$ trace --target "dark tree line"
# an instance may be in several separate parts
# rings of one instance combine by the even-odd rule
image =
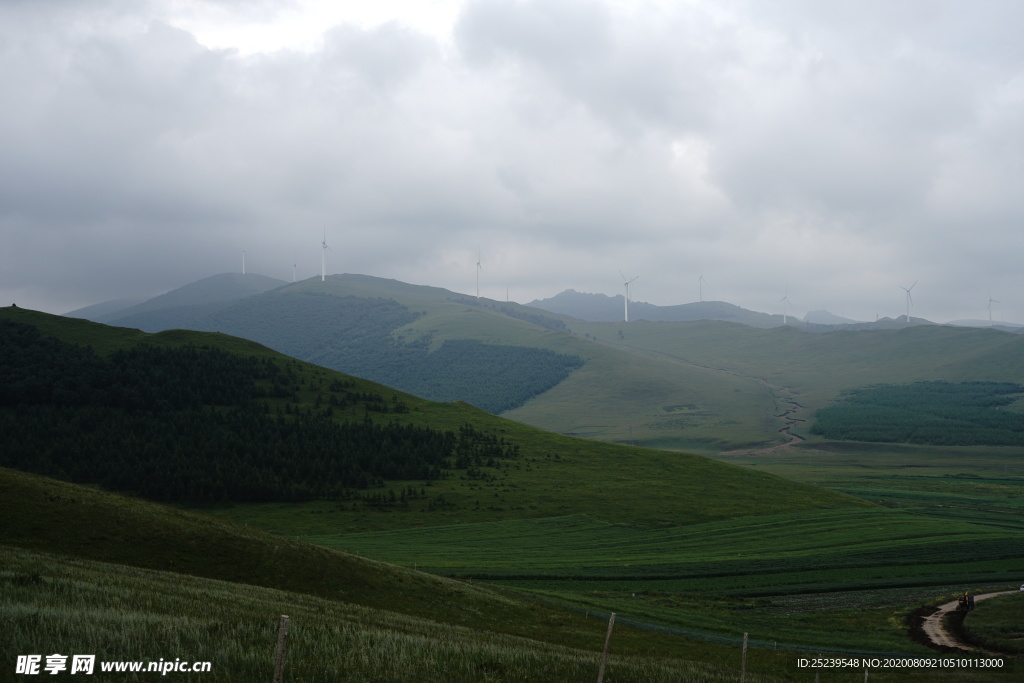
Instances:
[[[875,385],[845,392],[837,404],[818,411],[811,433],[838,440],[915,443],[934,445],[1024,445],[1024,414],[1003,409],[1024,394],[1024,385],[1005,382],[962,382],[931,381],[902,385]]]
[[[328,418],[329,410],[293,403],[300,379],[294,369],[270,359],[240,356],[209,347],[188,346],[172,348],[142,346],[101,358],[90,349],[42,336],[34,326],[0,321],[0,465],[131,493],[159,501],[190,503],[281,501],[352,497],[354,491],[382,486],[385,480],[430,480],[444,477],[457,461],[478,464],[518,455],[515,447],[466,425],[457,433],[394,423],[376,424],[369,418],[341,425]],[[333,403],[362,403],[367,410],[385,411],[395,406],[374,393],[349,391],[350,385],[337,379],[328,386]],[[272,408],[269,399],[288,399],[284,407]]]

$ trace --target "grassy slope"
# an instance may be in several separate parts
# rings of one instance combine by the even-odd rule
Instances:
[[[973,611],[964,618],[962,627],[972,642],[980,646],[1007,653],[1024,654],[1024,591],[1012,595],[1002,596],[979,602]]]
[[[925,379],[1024,381],[1024,340],[1021,336],[992,330],[926,326],[913,326],[905,329],[870,331],[844,331],[821,334],[804,333],[792,328],[757,330],[727,323],[705,321],[696,323],[637,323],[629,325],[624,345],[637,352],[651,352],[679,360],[759,378],[794,390],[811,403],[818,404],[835,396],[841,389],[875,383],[908,382]]]
[[[597,517],[623,522],[656,522],[683,523],[748,516],[766,512],[778,513],[858,506],[853,499],[837,497],[814,487],[795,487],[780,479],[753,476],[739,468],[723,468],[703,459],[595,443],[548,434],[456,404],[432,404],[407,397],[412,409],[407,417],[412,421],[435,426],[454,427],[468,420],[483,429],[494,428],[523,444],[524,454],[518,469],[500,473],[509,478],[493,487],[467,481],[441,482],[452,493],[466,496],[464,507],[428,515],[418,513],[328,510],[316,505],[289,509],[278,526],[295,533],[362,528],[400,528],[414,525],[548,516],[587,511]],[[2,309],[3,314],[34,322],[70,341],[87,342],[104,351],[141,342],[174,344],[186,342],[222,344],[243,353],[276,354],[258,345],[221,335],[175,331],[151,336],[128,330],[116,330],[20,310]],[[315,367],[305,368],[312,381],[335,374]],[[472,511],[468,502],[483,497],[491,504],[487,510]],[[253,512],[256,521],[266,523],[265,509]]]
[[[296,669],[309,671],[309,681],[386,676],[395,656],[409,657],[404,666],[427,667],[426,673],[451,680],[482,680],[496,673],[532,678],[552,667],[570,681],[592,665],[593,657],[567,648],[599,648],[603,624],[564,610],[497,593],[490,589],[392,566],[265,533],[223,521],[28,474],[0,469],[0,518],[0,586],[4,586],[5,662],[25,652],[97,652],[109,659],[173,657],[218,661],[215,680],[253,680],[248,671],[269,657],[277,613],[294,617],[293,647],[310,659]],[[622,629],[617,635],[617,654],[661,657],[658,661],[620,659],[625,680],[676,680],[693,665],[667,659],[679,640]],[[325,661],[324,654],[344,643],[365,650],[354,673],[347,661]],[[709,648],[706,657],[714,662],[731,648]]]
[[[35,476],[0,469],[0,512],[6,523],[0,530],[0,618],[5,626],[4,661],[28,652],[95,653],[100,661],[169,658],[213,662],[213,671],[202,678],[217,681],[253,681],[269,676],[277,614],[292,616],[287,680],[322,681],[362,680],[545,681],[582,681],[594,676],[604,622],[549,605],[467,584],[370,561],[192,514]],[[738,646],[695,641],[630,628],[619,622],[614,635],[609,674],[618,681],[735,680]],[[747,658],[748,676],[755,681],[789,680],[797,673],[794,652],[754,647]],[[947,680],[925,671],[905,671],[901,680]],[[737,605],[715,602],[715,613],[731,612]],[[15,680],[9,667],[2,668],[0,680]],[[970,675],[955,680],[1002,680]],[[829,680],[862,680],[858,673]],[[816,615],[817,624],[831,624],[826,615]]]
[[[395,331],[396,337],[410,341],[429,334],[435,348],[448,339],[475,339],[486,343],[531,346],[583,357],[587,363],[559,385],[506,415],[510,418],[560,433],[569,433],[609,441],[642,441],[654,446],[662,438],[679,438],[682,431],[688,444],[741,446],[770,439],[779,426],[773,418],[778,409],[772,394],[754,380],[724,375],[719,372],[626,352],[578,336],[579,321],[517,304],[474,299],[440,289],[415,286],[391,280],[345,274],[325,282],[307,281],[277,291],[282,296],[301,291],[324,291],[341,296],[389,297],[413,310],[427,313],[422,318]],[[542,315],[565,322],[572,332],[554,331],[499,313],[502,307],[525,313]]]
[[[712,386],[719,388],[726,377],[743,384],[733,396],[742,396],[747,387],[756,387],[767,402],[791,396],[804,408],[793,415],[806,421],[794,427],[805,438],[815,410],[828,404],[841,390],[873,383],[908,382],[928,379],[1024,381],[1024,337],[994,330],[922,326],[890,330],[846,331],[812,335],[788,326],[765,330],[719,321],[676,323],[588,323],[573,321],[573,332],[591,336],[609,347],[677,365],[714,372]],[[712,452],[746,446],[745,440],[730,433],[729,422],[751,413],[748,404],[708,402],[694,419],[684,419],[661,430],[637,432],[636,441],[647,445]],[[557,400],[560,386],[507,416],[551,429],[561,421],[572,419],[572,411],[557,417],[545,414],[547,403],[566,409],[565,402]],[[750,435],[766,442],[775,439],[783,421],[772,417],[790,406],[777,402],[761,414],[758,430]],[[719,434],[718,444],[705,438],[705,431]],[[735,434],[747,434],[741,427]],[[579,409],[590,404],[585,399]]]
[[[413,563],[456,570],[462,574],[508,569],[525,574],[616,576],[659,576],[746,575],[753,573],[747,565],[760,564],[763,573],[788,571],[790,567],[806,570],[826,566],[885,567],[916,565],[946,548],[972,546],[971,560],[1012,558],[1024,554],[1024,532],[980,528],[967,523],[939,521],[904,513],[877,508],[774,515],[657,529],[644,529],[577,516],[540,520],[502,522],[317,538],[317,542],[408,565]]]
[[[926,326],[813,334],[790,327],[759,329],[722,321],[674,323],[590,323],[543,311],[544,315],[564,322],[572,333],[555,332],[492,311],[502,306],[534,314],[538,309],[482,299],[479,305],[471,298],[438,289],[361,276],[338,276],[332,283],[304,282],[292,287],[334,292],[340,295],[391,297],[425,316],[395,333],[410,340],[431,333],[435,346],[447,339],[471,338],[491,343],[537,346],[584,357],[588,363],[559,385],[505,416],[556,432],[578,434],[590,438],[712,452],[777,440],[782,421],[777,416],[788,406],[781,403],[779,387],[791,389],[805,409],[797,416],[808,419],[843,389],[876,382],[907,382],[925,379],[1024,381],[1024,337],[995,330]],[[805,436],[808,422],[796,430]]]
[[[272,292],[276,297],[305,293],[324,293],[339,296],[393,299],[413,311],[425,313],[420,319],[395,331],[396,339],[412,341],[429,334],[434,349],[447,340],[472,339],[491,344],[529,346],[583,357],[588,363],[560,386],[510,414],[512,418],[563,433],[572,433],[610,441],[641,441],[653,446],[666,438],[678,444],[680,437],[687,443],[709,449],[721,446],[738,447],[771,439],[779,426],[773,418],[776,408],[770,392],[753,380],[723,376],[719,373],[604,346],[569,331],[555,331],[501,312],[502,307],[520,314],[545,317],[575,327],[577,320],[517,304],[470,297],[439,288],[411,285],[394,280],[351,274],[330,276],[325,283],[316,278],[284,286]],[[189,326],[173,317],[174,325]],[[159,310],[146,315],[160,315]]]
[[[588,364],[560,385],[506,415],[548,430],[610,441],[627,441],[650,446],[714,452],[781,440],[777,432],[782,425],[778,386],[792,389],[805,409],[797,416],[807,420],[842,389],[867,383],[927,379],[975,379],[1024,380],[1024,337],[993,330],[920,325],[892,329],[806,333],[791,326],[763,330],[718,320],[680,323],[589,323],[533,308],[379,278],[352,274],[330,276],[325,283],[316,278],[280,287],[274,295],[313,292],[394,300],[425,316],[396,332],[397,338],[411,341],[429,333],[435,347],[450,339],[476,339],[486,343],[533,346],[584,357]],[[526,314],[539,315],[564,322],[572,332],[555,332],[499,312],[502,307]]]
[[[1024,531],[982,527],[881,509],[864,509],[778,515],[657,529],[608,524],[584,516],[475,524],[391,532],[309,537],[313,542],[448,575],[480,578],[589,609],[604,609],[628,617],[698,632],[731,636],[747,630],[754,639],[822,647],[895,652],[927,652],[908,642],[899,614],[902,608],[965,588],[1004,584],[1016,580],[1024,546]]]
[[[324,528],[363,530],[529,517],[541,517],[580,513],[619,522],[644,523],[684,523],[774,513],[866,505],[854,498],[690,455],[626,447],[562,436],[497,417],[461,403],[431,403],[361,379],[353,390],[401,396],[410,408],[406,414],[389,414],[385,418],[441,429],[455,429],[468,422],[482,430],[498,432],[520,447],[520,459],[510,466],[483,468],[494,481],[465,480],[457,477],[433,483],[431,496],[443,495],[453,505],[429,513],[413,504],[408,511],[382,511],[325,504],[285,506],[286,520],[267,522],[267,510],[281,509],[273,505],[248,507],[228,513],[244,516],[251,512],[253,521],[288,534],[316,533]],[[71,342],[88,343],[101,352],[141,343],[174,344],[209,344],[240,353],[272,356],[298,365],[304,384],[323,386],[338,373],[283,357],[265,347],[226,335],[175,330],[152,335],[18,309],[3,308],[0,315],[37,325],[44,331]],[[347,416],[339,411],[338,419],[363,419],[361,408]],[[305,389],[301,396],[312,404],[316,391]],[[396,488],[407,484],[422,486],[423,482],[394,483]],[[302,514],[309,508],[317,514]]]

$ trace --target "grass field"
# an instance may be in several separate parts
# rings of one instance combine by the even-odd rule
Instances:
[[[634,618],[725,637],[748,631],[761,640],[822,647],[884,651],[917,650],[908,640],[898,614],[922,595],[932,596],[976,586],[1016,581],[1024,548],[1024,533],[941,520],[879,508],[777,515],[665,528],[647,528],[607,523],[583,516],[541,520],[501,522],[375,533],[310,536],[303,540],[441,574],[483,580],[594,610],[614,611]],[[798,596],[817,596],[825,607],[798,610],[779,618]],[[887,603],[856,604],[878,591],[887,591]]]
[[[406,680],[392,661],[425,680],[581,680],[603,640],[603,617],[613,610],[627,623],[654,629],[617,631],[613,651],[624,658],[615,680],[735,680],[741,634],[750,632],[757,653],[748,680],[792,680],[796,652],[823,650],[933,654],[907,639],[904,618],[913,608],[964,590],[1017,585],[1024,549],[1020,496],[1023,463],[1012,449],[951,449],[810,442],[804,448],[717,455],[722,461],[553,434],[484,413],[464,404],[434,404],[357,379],[355,387],[405,401],[410,410],[393,419],[445,430],[469,423],[520,445],[516,460],[431,482],[388,482],[385,488],[423,487],[430,495],[402,506],[374,507],[350,500],[224,507],[197,515],[17,473],[1,472],[0,580],[6,595],[18,596],[1,616],[19,635],[12,648],[72,647],[112,632],[110,652],[119,658],[168,656],[139,624],[171,643],[187,643],[230,674],[224,680],[261,679],[257,653],[280,612],[301,615],[312,652],[323,668],[303,669],[297,680],[342,680],[351,666],[352,680]],[[750,441],[777,422],[778,393],[753,379],[663,359],[641,362],[635,392],[671,420],[712,419],[700,395],[711,375],[722,374],[737,406],[754,417],[723,437],[702,442],[708,449]],[[208,343],[256,355],[275,353],[249,342],[220,335],[175,331],[152,336],[20,311],[53,332],[107,351],[140,343]],[[334,372],[288,360],[302,369],[300,399],[311,405]],[[614,414],[616,394],[601,394],[599,375],[574,374],[598,414]],[[994,680],[986,675],[899,671],[899,676],[872,675],[872,680]],[[376,654],[364,661],[336,660],[326,653],[338,642]],[[237,611],[222,609],[238,627],[202,615],[203,604],[237,603]],[[830,680],[863,680],[862,672],[843,672]],[[622,356],[594,354],[594,368]],[[630,437],[631,417],[611,426]],[[634,441],[651,441],[654,433],[636,428]],[[653,368],[685,368],[689,379]],[[704,424],[711,435],[731,428]]]
[[[765,682],[792,680],[809,672],[797,669],[797,659],[815,649],[792,650],[785,641],[816,624],[844,632],[849,644],[875,650],[896,642],[902,603],[933,600],[937,591],[871,592],[759,599],[647,593],[639,600],[623,594],[567,597],[552,591],[531,591],[544,601],[520,594],[528,592],[510,582],[505,591],[380,563],[193,514],[30,475],[0,470],[6,495],[0,505],[6,523],[0,531],[0,626],[5,634],[0,681],[25,680],[13,674],[13,661],[24,653],[95,654],[99,661],[179,659],[212,662],[204,681],[247,681],[269,679],[278,615],[287,613],[292,619],[285,681],[579,681],[595,677],[609,603],[621,616],[613,636],[609,681],[729,681],[737,678],[742,630],[752,633],[746,680]],[[939,672],[901,670],[898,677],[878,669],[871,680],[1013,680],[1011,673]],[[642,629],[644,619],[665,623],[675,613],[678,624],[706,632],[710,624],[731,632],[731,637],[708,640],[679,628]],[[607,526],[569,519],[569,527],[593,534]],[[860,669],[838,672],[827,680],[862,681]],[[703,623],[677,619],[683,610],[706,616]],[[918,649],[902,642],[897,653],[914,654]],[[77,680],[65,674],[54,680]]]
[[[966,521],[1009,529],[1024,530],[1024,464],[1019,449],[1007,447],[944,447],[846,442],[809,442],[794,448],[760,454],[718,454],[714,459],[847,493],[883,506],[897,508],[936,518]]]
[[[978,603],[974,610],[967,615],[962,626],[971,642],[998,652],[1019,654],[1024,654],[1024,590],[1012,595],[995,597]]]

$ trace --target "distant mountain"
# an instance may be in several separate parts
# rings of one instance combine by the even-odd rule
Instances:
[[[629,301],[629,321],[672,322],[685,322],[701,320],[723,320],[763,328],[783,325],[783,316],[755,312],[721,301],[698,302],[669,306],[660,306],[638,301]],[[547,299],[533,301],[526,305],[590,322],[623,322],[625,303],[623,295],[609,296],[602,294],[582,293],[569,289]]]
[[[1024,325],[997,321],[991,322],[987,320],[973,319],[962,319],[945,323],[950,326],[980,328],[991,328],[1018,333],[1024,333]]]
[[[804,322],[825,325],[837,325],[856,324],[860,321],[849,319],[833,314],[826,310],[815,310],[807,313],[803,318]]]
[[[294,284],[256,275],[223,274],[201,280],[135,306],[109,322],[114,325],[156,332],[171,329],[218,331],[256,341],[288,355],[388,385],[435,401],[464,401],[495,414],[511,409],[556,385],[584,361],[578,356],[523,343],[502,343],[504,327],[519,328],[525,325],[542,330],[566,330],[565,322],[515,304],[482,301],[439,288],[423,287],[362,275],[333,275],[324,282],[317,278]],[[487,310],[497,333],[497,343],[485,343],[472,328],[437,338],[433,329],[396,338],[395,331],[412,324],[439,305],[449,319]]]
[[[120,298],[80,308],[63,314],[66,317],[79,318],[98,322],[100,318],[107,317],[130,308],[146,301],[146,298]]]
[[[109,323],[125,327],[132,327],[152,332],[188,326],[190,321],[211,313],[241,299],[286,285],[285,281],[257,274],[225,273],[209,277],[186,285],[133,306],[91,316],[71,316],[86,318],[95,322]]]

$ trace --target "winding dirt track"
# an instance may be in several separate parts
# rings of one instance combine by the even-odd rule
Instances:
[[[923,619],[922,629],[932,643],[939,646],[969,650],[976,649],[954,639],[944,628],[944,617],[958,607],[958,601],[952,601],[938,607],[936,612]],[[1015,593],[1017,591],[1002,591],[975,596],[975,603],[996,596]]]

